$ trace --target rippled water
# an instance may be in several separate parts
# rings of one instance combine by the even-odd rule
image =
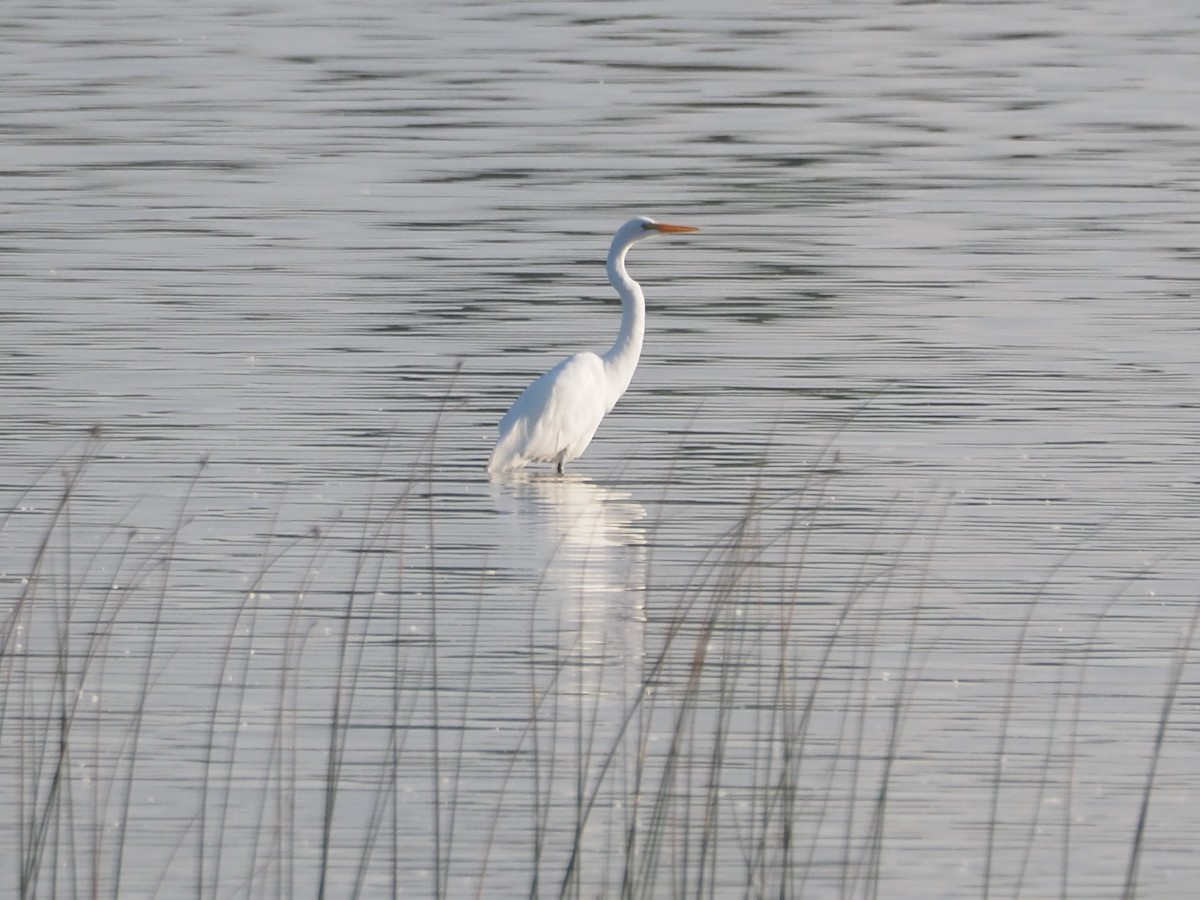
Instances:
[[[124,893],[306,893],[333,759],[341,762],[330,888],[494,894],[558,889],[581,784],[599,785],[580,872],[585,894],[611,894],[631,810],[630,771],[600,777],[606,751],[624,766],[671,733],[672,713],[694,708],[690,734],[726,733],[727,846],[700,890],[741,895],[761,792],[788,741],[768,740],[775,677],[819,698],[801,744],[815,761],[801,780],[793,879],[817,895],[876,884],[884,896],[1120,894],[1169,684],[1180,684],[1157,762],[1138,893],[1174,898],[1196,880],[1195,668],[1172,669],[1197,600],[1200,136],[1196,112],[1200,15],[1181,3],[690,3],[627,3],[125,4],[104,10],[16,3],[6,14],[0,236],[3,445],[2,854],[26,864],[45,821],[38,894],[76,894],[120,876]],[[632,388],[569,475],[490,484],[483,470],[497,419],[528,380],[567,353],[611,342],[619,315],[601,264],[611,232],[632,213],[698,225],[701,233],[639,244],[628,264],[649,298],[647,346]],[[688,894],[688,835],[672,835],[657,890]],[[77,710],[65,778],[54,779],[52,726],[60,706]],[[739,677],[687,690],[689,668],[705,646]],[[699,830],[707,790],[699,774],[672,815]],[[87,458],[65,514],[52,518],[66,478]],[[867,826],[885,784],[879,843]]]

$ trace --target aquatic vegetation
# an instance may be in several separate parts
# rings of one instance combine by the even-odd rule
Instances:
[[[4,890],[19,896],[332,896],[393,894],[441,896],[927,896],[940,883],[949,895],[1138,895],[1148,855],[1177,853],[1185,840],[1155,826],[1164,778],[1195,785],[1175,764],[1172,737],[1197,620],[1189,610],[1173,645],[1122,654],[1121,639],[1133,576],[1113,586],[1084,629],[1066,635],[1042,614],[1059,569],[1053,566],[1007,622],[973,622],[937,574],[945,503],[911,514],[887,509],[861,542],[822,528],[838,466],[818,464],[796,491],[774,496],[753,492],[686,572],[672,559],[668,521],[641,522],[624,545],[586,516],[596,498],[629,530],[634,504],[584,481],[530,481],[530,497],[564,519],[540,577],[520,583],[463,548],[440,543],[434,454],[407,479],[379,488],[361,511],[299,533],[271,529],[213,574],[192,489],[207,476],[202,464],[158,530],[133,530],[126,510],[107,523],[87,501],[89,471],[103,447],[97,436],[5,506],[0,533],[28,538],[7,543],[0,629],[0,800]],[[633,559],[636,578],[588,580],[602,556]],[[517,623],[495,598],[524,591],[528,615]],[[1113,657],[1130,676],[1114,704]],[[963,670],[963,647],[990,659]],[[1156,655],[1161,666],[1137,667],[1137,657]]]

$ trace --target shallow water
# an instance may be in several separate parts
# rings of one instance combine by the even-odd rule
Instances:
[[[801,822],[823,821],[788,867],[814,893],[872,877],[886,896],[1120,894],[1171,668],[1198,598],[1199,409],[1197,15],[1178,4],[744,4],[612,3],[127,5],[107,12],[18,4],[8,14],[0,255],[7,275],[2,334],[4,672],[4,854],[22,856],[48,788],[45,712],[77,689],[84,698],[58,860],[87,833],[104,835],[66,869],[46,862],[38,890],[62,895],[113,879],[114,847],[125,845],[122,886],[131,893],[306,887],[328,775],[330,721],[346,725],[332,882],[486,894],[557,886],[581,782],[602,784],[587,848],[583,893],[610,893],[631,782],[595,782],[604,751],[626,762],[670,732],[671,713],[694,704],[697,756],[711,728],[726,735],[731,846],[753,846],[754,806],[784,744],[764,718],[780,663],[822,701],[801,742],[813,760]],[[568,476],[489,484],[483,469],[497,419],[528,380],[569,352],[610,342],[619,316],[601,264],[611,231],[637,213],[698,225],[701,233],[640,244],[628,261],[650,303],[645,354],[631,389]],[[1138,893],[1172,898],[1195,882],[1194,670],[1186,666],[1158,764]],[[706,645],[742,673],[687,700],[688,667]],[[895,734],[878,868],[865,864],[868,815]],[[714,864],[709,884],[740,895],[746,866],[739,852]],[[678,834],[657,888],[688,893]],[[65,517],[51,521],[64,474],[89,457]],[[375,854],[361,867],[362,830],[381,796]],[[648,685],[658,691],[626,735],[620,725]],[[39,544],[53,523],[46,565],[28,581]],[[990,809],[1000,755],[1004,788]]]

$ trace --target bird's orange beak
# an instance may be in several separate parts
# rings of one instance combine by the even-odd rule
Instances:
[[[653,229],[661,233],[680,233],[697,232],[699,228],[687,225],[660,223],[654,223],[652,226]]]

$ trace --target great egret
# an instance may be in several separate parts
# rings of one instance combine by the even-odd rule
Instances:
[[[499,438],[489,460],[488,471],[494,475],[522,468],[532,462],[554,462],[561,476],[567,462],[580,456],[589,444],[603,417],[612,409],[630,383],[640,356],[644,336],[645,302],[640,285],[627,274],[624,263],[627,252],[637,242],[660,233],[696,232],[696,227],[661,223],[639,216],[623,224],[614,235],[607,259],[607,276],[621,298],[623,319],[614,345],[602,355],[584,351],[567,358],[532,382],[522,393],[499,423]]]

